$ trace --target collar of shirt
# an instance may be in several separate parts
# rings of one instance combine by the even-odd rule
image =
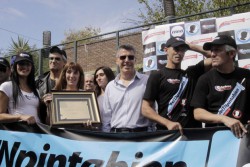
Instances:
[[[134,78],[131,80],[131,82],[135,80],[136,79],[141,79],[142,78],[142,74],[140,74],[140,73],[136,71]],[[120,81],[120,75],[122,74],[119,73],[114,80],[114,81],[116,84],[120,83],[120,84],[122,83],[118,81]]]

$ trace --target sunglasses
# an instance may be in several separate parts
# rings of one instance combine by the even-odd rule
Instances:
[[[51,61],[55,60],[56,61],[61,61],[61,58],[57,57],[49,57],[50,62]]]
[[[31,66],[31,63],[27,61],[21,61],[17,63],[19,66]]]
[[[121,60],[125,60],[126,58],[127,56],[128,58],[128,60],[134,60],[135,58],[135,56],[133,55],[126,55],[128,56],[124,55],[119,57],[120,59]]]
[[[0,67],[0,72],[1,72],[5,73],[6,71],[6,67]]]
[[[184,52],[185,53],[188,49],[185,47],[174,47],[174,50],[177,52]]]

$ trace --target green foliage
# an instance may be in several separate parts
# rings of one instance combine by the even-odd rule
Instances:
[[[101,32],[100,28],[95,28],[91,26],[87,26],[89,27],[84,27],[83,29],[79,30],[74,30],[70,29],[66,32],[64,33],[65,37],[65,39],[61,42],[63,43],[72,42],[74,41],[83,39],[92,37],[97,35]],[[89,39],[87,40],[80,41],[81,44],[86,43],[92,40]]]
[[[176,13],[176,17],[180,17],[182,16],[195,14],[200,13],[209,9],[207,8],[210,6],[210,2],[206,0],[187,0],[183,1],[179,0],[175,2]],[[198,20],[202,17],[200,15],[196,15],[185,19],[184,21],[191,20]],[[180,21],[182,20],[177,20]]]
[[[169,5],[169,3],[174,2],[175,10],[175,17],[179,17],[187,15],[191,15],[199,13],[206,11],[232,6],[242,4],[249,2],[249,0],[195,0],[175,0],[171,1],[165,0],[157,0],[153,1],[145,0],[138,0],[138,2],[144,6],[144,10],[140,9],[138,15],[137,15],[140,20],[133,23],[136,24],[145,24],[157,22],[166,20],[166,15],[165,17],[164,11],[163,4]],[[229,15],[233,14],[231,10],[221,10],[221,11],[200,15],[190,17],[185,19],[177,20],[178,21],[183,21],[198,20],[202,18],[216,17],[220,17]],[[248,12],[250,8],[250,5],[245,5],[247,6],[242,6],[235,8],[234,13],[239,13]],[[168,6],[166,6],[166,10],[169,10]]]
[[[9,60],[10,62],[10,58],[12,55],[16,55],[22,52],[28,52],[33,56],[34,64],[36,71],[35,75],[36,74],[38,74],[38,58],[39,54],[36,52],[31,52],[31,51],[36,49],[36,46],[35,45],[31,47],[28,43],[29,41],[22,38],[18,36],[18,37],[17,41],[16,41],[11,38],[12,42],[8,50],[8,53],[4,56],[8,58],[9,56]]]
[[[210,9],[214,9],[212,8],[215,7],[217,8],[213,8],[215,9],[220,8],[233,6],[246,3],[250,1],[248,0],[239,0],[241,1],[237,0],[213,0],[211,1],[211,5]],[[234,11],[228,10],[224,10],[216,12],[214,12],[212,16],[215,17],[220,17],[230,15],[231,15],[233,11],[233,13],[238,13],[249,12],[250,6],[250,5],[245,5],[247,6],[240,6],[234,9]]]
[[[28,43],[28,40],[26,40],[18,36],[18,40],[16,41],[12,40],[14,39],[12,38],[11,37],[12,43],[8,50],[8,54],[10,55],[14,55],[18,54],[22,52],[28,52],[32,49],[31,48]]]
[[[138,16],[140,20],[141,21],[136,21],[132,19],[127,19],[127,22],[129,22],[137,24],[137,25],[142,24],[147,24],[164,20],[165,17],[164,10],[161,0],[157,0],[153,2],[151,2],[148,0],[138,0],[139,3],[143,5],[144,5],[145,9],[144,12],[140,9],[139,8],[139,12]]]

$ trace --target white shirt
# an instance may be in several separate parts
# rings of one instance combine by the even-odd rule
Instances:
[[[0,91],[1,91],[7,95],[9,99],[8,110],[9,114],[16,115],[20,114],[23,115],[27,115],[34,116],[34,117],[36,120],[36,122],[40,122],[38,115],[39,100],[32,91],[32,93],[30,93],[20,90],[23,96],[19,96],[18,99],[18,103],[15,109],[15,106],[14,108],[13,90],[13,86],[11,81],[8,81],[3,83],[0,86]]]

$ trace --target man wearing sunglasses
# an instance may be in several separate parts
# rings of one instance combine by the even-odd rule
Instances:
[[[2,57],[0,57],[0,85],[4,82],[9,80],[10,74],[11,74],[10,65],[7,59],[6,59]]]
[[[144,116],[157,123],[157,130],[175,130],[179,129],[182,134],[182,127],[187,127],[191,128],[197,127],[201,127],[201,123],[194,120],[193,114],[193,110],[190,106],[190,101],[192,97],[194,88],[196,84],[198,78],[206,71],[211,68],[211,59],[206,59],[193,66],[188,67],[185,71],[181,69],[181,63],[183,59],[185,52],[190,49],[201,52],[206,56],[210,57],[210,52],[203,51],[201,46],[194,45],[188,44],[181,38],[177,37],[172,37],[166,42],[166,46],[164,50],[167,56],[167,63],[165,67],[158,71],[151,73],[150,77],[149,77],[145,93],[143,98],[142,109],[142,113]],[[158,114],[155,110],[153,106],[155,101],[157,102],[158,106]]]
[[[147,75],[141,74],[136,71],[134,66],[136,61],[136,52],[133,46],[129,45],[121,45],[118,49],[116,56],[116,64],[119,66],[120,72],[114,80],[109,82],[105,90],[104,101],[103,107],[104,111],[102,120],[103,126],[103,131],[110,132],[137,132],[148,131],[148,127],[150,124],[149,120],[141,115],[141,108],[142,98],[145,90],[148,77]]]
[[[50,92],[54,88],[56,80],[58,79],[62,70],[64,66],[67,62],[67,56],[65,52],[58,47],[56,46],[55,46],[50,49],[49,58],[49,67],[50,71],[47,72],[40,76],[39,77],[36,81],[37,88],[39,89],[40,97],[42,97],[46,94]]]

